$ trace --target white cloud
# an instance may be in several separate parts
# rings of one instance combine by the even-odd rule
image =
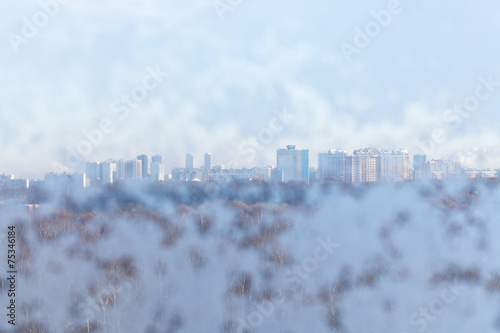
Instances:
[[[235,146],[267,125],[273,110],[286,107],[297,112],[299,120],[284,131],[262,152],[261,164],[275,164],[275,149],[289,142],[310,150],[313,157],[319,151],[340,147],[349,150],[368,145],[406,147],[415,154],[415,140],[424,138],[442,123],[442,112],[472,92],[479,76],[493,75],[500,78],[495,66],[500,50],[492,43],[499,24],[494,14],[497,4],[483,6],[459,4],[449,1],[432,4],[421,1],[412,3],[348,65],[339,50],[339,42],[352,39],[355,27],[366,23],[372,10],[382,8],[386,3],[367,4],[245,1],[228,13],[226,20],[220,21],[209,0],[172,1],[71,1],[15,55],[5,37],[0,55],[0,75],[9,79],[0,93],[0,130],[5,145],[8,140],[7,157],[0,168],[15,170],[19,161],[25,160],[27,174],[36,159],[32,173],[50,169],[50,162],[59,159],[67,144],[76,144],[81,138],[81,130],[93,127],[109,110],[110,104],[142,79],[145,67],[159,64],[171,73],[168,82],[150,96],[132,123],[125,123],[95,153],[100,157],[109,153],[116,157],[146,150],[168,154],[167,159],[174,165],[182,165],[185,151],[213,151],[215,159],[229,160]],[[494,94],[474,117],[470,118],[442,144],[436,154],[465,145],[487,145],[499,139],[494,134],[500,119],[496,111],[500,105],[500,94]],[[23,17],[29,17],[41,7],[35,1],[15,4],[0,14],[0,35],[21,30]],[[425,25],[419,18],[428,13]],[[467,53],[462,46],[464,41],[468,42]]]

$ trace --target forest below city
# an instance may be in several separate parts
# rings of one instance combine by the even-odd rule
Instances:
[[[140,184],[128,183],[85,189],[62,187],[40,188],[24,194],[5,191],[0,210],[3,228],[0,237],[6,238],[7,224],[16,226],[18,275],[17,332],[287,332],[443,332],[500,331],[500,264],[496,259],[500,249],[496,240],[500,234],[498,218],[500,191],[498,182],[460,180],[350,185],[326,182],[309,185],[302,183],[272,184],[264,182]],[[7,304],[7,285],[3,281],[0,289],[0,304]],[[0,330],[6,330],[8,323],[1,321]]]

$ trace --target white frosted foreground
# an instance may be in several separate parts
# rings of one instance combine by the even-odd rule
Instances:
[[[258,183],[225,185],[210,195],[203,192],[203,183],[197,188],[181,185],[167,187],[143,186],[123,186],[68,195],[55,191],[45,205],[29,214],[24,207],[6,203],[1,208],[4,224],[16,224],[19,268],[16,327],[11,327],[4,319],[0,323],[0,331],[39,332],[369,332],[500,332],[500,263],[498,259],[500,227],[498,219],[500,190],[496,184],[479,184],[455,180],[443,183],[384,184],[364,187],[342,188],[335,185],[294,186],[274,186]],[[0,304],[8,304],[5,286],[0,293]]]

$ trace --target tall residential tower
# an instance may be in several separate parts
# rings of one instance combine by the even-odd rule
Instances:
[[[277,168],[283,170],[283,181],[287,182],[293,180],[300,180],[309,183],[309,150],[296,150],[296,145],[288,145],[286,149],[279,149],[277,152]]]

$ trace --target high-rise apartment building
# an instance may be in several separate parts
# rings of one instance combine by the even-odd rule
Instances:
[[[344,182],[352,182],[352,156],[349,156],[347,152],[338,148],[337,150],[331,150],[327,152],[322,152],[318,154],[318,179],[332,179]]]
[[[309,183],[309,171],[310,173],[309,164],[309,150],[301,150],[301,154],[300,152],[301,158],[301,180],[307,183]]]
[[[162,155],[154,155],[151,157],[151,161],[152,163],[156,162],[162,164],[164,164],[165,163],[164,158]]]
[[[113,175],[115,172],[116,168],[116,164],[108,161],[109,162],[104,162],[100,163],[101,175],[101,183],[104,184],[113,184]]]
[[[147,179],[149,179],[151,176],[151,157],[147,155],[144,154],[142,155],[137,156],[137,160],[140,160],[142,163],[142,178]]]
[[[448,160],[433,160],[435,159],[425,162],[425,169],[428,174],[434,179],[441,179],[451,177],[457,177],[460,167],[460,163],[454,161]]]
[[[268,181],[271,177],[271,173],[272,167],[266,167],[264,168],[252,168],[251,170],[252,174],[251,177],[253,179],[260,179]]]
[[[192,154],[188,153],[185,156],[185,168],[188,169],[194,169],[194,156]]]
[[[90,181],[96,181],[101,179],[101,172],[100,163],[95,161],[90,161],[92,162],[86,162],[85,169],[85,174],[87,179],[90,179]]]
[[[318,154],[318,175],[320,179],[333,179],[344,182],[363,182],[386,181],[396,181],[409,180],[410,176],[409,153],[403,149],[389,151],[384,149],[380,150],[375,148],[362,148],[354,151],[351,157],[345,150],[332,150]]]
[[[377,178],[378,181],[398,181],[409,180],[410,178],[409,153],[404,149],[402,149],[389,151],[385,150],[380,150],[379,153],[378,177]]]
[[[378,164],[380,152],[377,148],[362,148],[354,151],[353,156],[353,171],[352,182],[372,182],[378,180]]]
[[[151,159],[151,174],[150,178],[155,180],[158,181],[164,181],[165,171],[164,161],[164,157],[161,155],[153,155]]]
[[[162,163],[155,161],[153,161],[151,167],[151,179],[153,179],[157,181],[164,181],[164,177],[165,173],[164,170],[164,166]]]
[[[118,160],[112,160],[111,162],[115,164],[115,167],[113,175],[113,180],[115,181],[125,179],[125,161],[124,159],[120,159]]]
[[[204,156],[204,169],[207,170],[211,170],[212,168],[212,154],[210,153],[206,153]]]
[[[271,170],[271,181],[274,183],[279,183],[283,182],[283,170],[278,168],[275,168]]]
[[[384,149],[380,150],[375,148],[365,148],[363,149],[355,150],[353,154],[353,181],[358,182],[391,181],[401,181],[410,179],[409,153],[405,149],[393,150],[389,151]]]
[[[286,149],[279,149],[277,152],[277,168],[282,169],[283,173],[283,181],[287,182],[293,180],[301,180],[305,182],[309,182],[309,150],[296,150],[296,145],[288,145]]]
[[[426,155],[422,155],[418,154],[414,155],[413,159],[414,179],[420,179],[425,175],[426,161]]]
[[[137,159],[135,160],[131,160],[125,161],[125,179],[141,179],[142,177],[142,169],[143,171],[142,165],[142,161]]]

